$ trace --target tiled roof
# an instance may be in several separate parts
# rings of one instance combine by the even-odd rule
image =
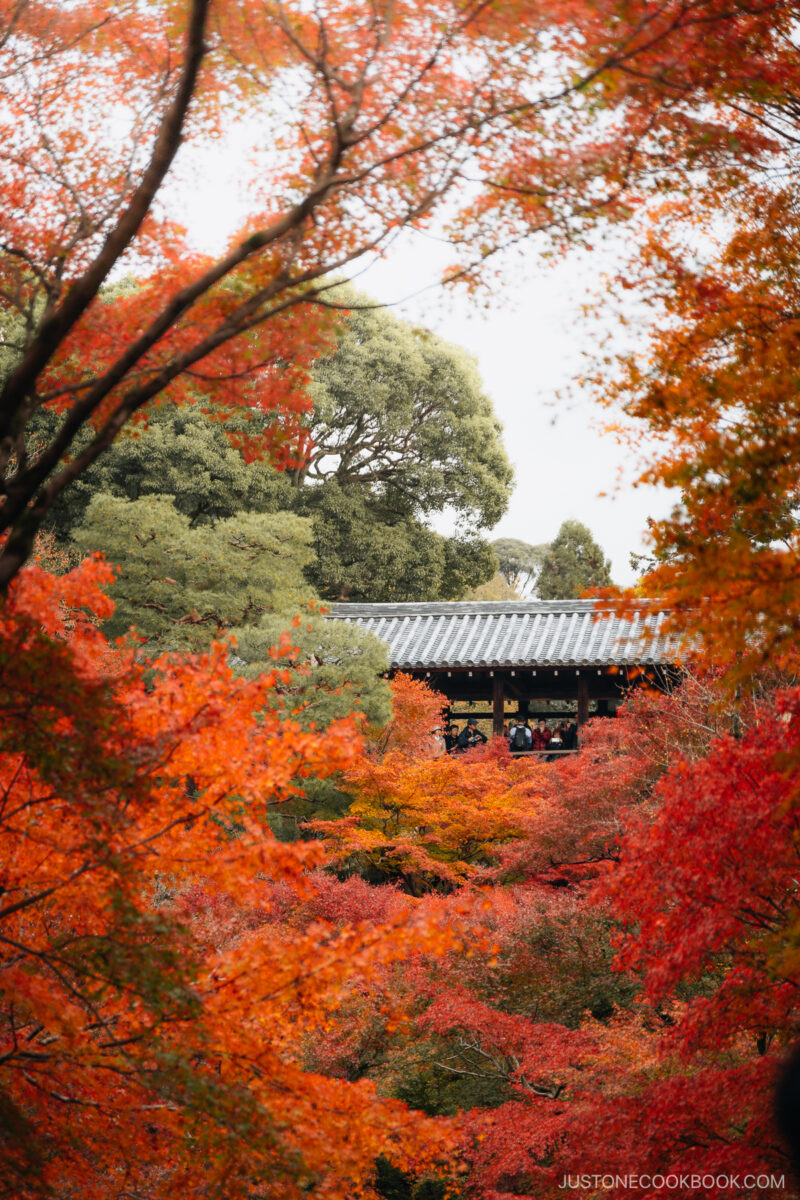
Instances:
[[[666,612],[624,619],[588,600],[567,601],[419,603],[374,604],[334,603],[328,618],[354,621],[389,645],[391,666],[397,668],[616,666],[674,663],[678,657],[678,644],[663,633]]]

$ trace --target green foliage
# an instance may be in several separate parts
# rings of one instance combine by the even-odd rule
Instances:
[[[610,563],[586,526],[577,521],[569,520],[563,523],[546,556],[537,583],[537,591],[540,598],[545,600],[578,598],[587,589],[611,585]]]
[[[90,501],[84,523],[76,529],[75,543],[84,553],[101,544],[119,572],[111,591],[117,609],[107,624],[107,633],[116,636],[135,626],[151,654],[163,650],[196,651],[207,647],[213,638],[231,632],[236,638],[236,660],[243,675],[254,677],[276,662],[271,651],[289,631],[291,656],[280,661],[289,668],[289,681],[281,690],[286,713],[302,711],[302,722],[322,728],[357,709],[364,714],[369,725],[384,725],[390,717],[389,688],[381,676],[388,666],[385,644],[345,622],[325,622],[303,571],[312,559],[310,523],[291,513],[243,513],[212,524],[192,525],[190,519],[176,510],[169,496],[152,496],[131,502],[101,493]]]
[[[473,359],[460,349],[381,310],[353,310],[346,321],[336,351],[316,364],[312,389],[314,412],[309,424],[314,446],[306,468],[295,477],[300,487],[296,509],[313,518],[316,559],[308,575],[324,598],[361,600],[452,599],[491,578],[496,568],[495,555],[477,531],[495,523],[507,507],[513,474],[501,441],[501,428],[484,391]],[[447,539],[426,527],[424,518],[447,507],[456,511],[461,532]],[[343,298],[364,301],[345,290]]]
[[[392,1090],[393,1095],[411,1107],[431,1116],[451,1117],[461,1112],[479,1108],[496,1108],[514,1098],[514,1092],[507,1078],[500,1073],[487,1070],[478,1053],[474,1055],[460,1045],[458,1038],[434,1037],[423,1040],[415,1040],[408,1063],[402,1063],[402,1074]]]
[[[497,560],[490,543],[468,532],[445,540],[444,545],[445,566],[438,598],[445,600],[454,600],[464,597],[467,592],[491,579],[496,571]]]
[[[437,594],[443,577],[445,564],[443,539],[416,520],[389,512],[374,503],[359,489],[344,491],[335,480],[318,488],[308,488],[300,497],[301,510],[312,519],[315,557],[309,569],[309,577],[324,599],[377,600],[387,601],[431,597]]]
[[[388,666],[386,645],[377,638],[344,621],[326,621],[319,611],[312,610],[289,630],[294,653],[290,661],[289,682],[281,686],[282,703],[289,711],[302,707],[302,723],[326,727],[335,719],[346,715],[356,709],[365,714],[368,725],[381,726],[387,724],[391,716],[389,688],[381,676]],[[237,639],[236,654],[246,665],[239,669],[244,676],[256,675],[270,660],[270,648],[276,645],[287,628],[287,618],[281,613],[270,613],[257,624],[232,630]]]
[[[223,425],[199,409],[168,406],[154,410],[146,426],[128,427],[97,462],[87,469],[57,500],[51,512],[51,523],[60,538],[67,538],[84,518],[92,497],[100,493],[135,501],[153,495],[172,497],[175,508],[188,518],[192,526],[230,517],[239,512],[263,513],[291,507],[293,492],[289,479],[264,462],[246,463],[240,452],[232,447],[228,434],[232,422]],[[51,414],[41,413],[33,430],[46,442],[52,434],[56,419]]]
[[[132,624],[153,650],[195,650],[203,648],[222,631],[259,622],[267,613],[295,611],[314,597],[302,571],[311,558],[308,523],[291,513],[264,514],[241,513],[212,525],[192,526],[189,517],[178,512],[169,496],[152,496],[131,502],[101,493],[90,501],[84,522],[75,532],[76,547],[88,553],[100,546],[120,571],[111,593],[117,607],[106,631],[113,636],[126,632]]]
[[[313,521],[315,558],[306,573],[322,597],[331,600],[393,601],[455,598],[492,575],[496,562],[490,546],[476,535],[449,539],[431,530],[413,516],[388,510],[382,502],[373,500],[359,489],[346,490],[334,479],[318,487],[308,487],[300,496],[299,511],[309,515]]]
[[[444,1180],[430,1178],[417,1181],[412,1176],[396,1167],[385,1158],[381,1157],[376,1160],[374,1186],[377,1194],[385,1200],[445,1200],[447,1189]]]
[[[510,538],[494,539],[491,544],[499,563],[499,569],[508,586],[522,596],[529,594],[533,591],[536,581],[551,547],[548,543],[532,545],[518,539]]]
[[[24,343],[24,330],[22,320],[12,307],[0,300],[0,387],[19,361]]]
[[[352,310],[334,353],[315,364],[312,394],[314,409],[310,427],[314,448],[303,476],[320,483],[335,479],[341,489],[384,501],[389,511],[402,511],[418,517],[449,507],[477,528],[492,527],[503,514],[509,501],[513,473],[501,440],[502,430],[483,388],[474,358],[425,330],[412,327],[384,310]],[[344,291],[343,296],[364,303],[369,300]]]

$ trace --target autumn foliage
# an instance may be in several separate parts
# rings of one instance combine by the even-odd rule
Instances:
[[[798,10],[796,2],[466,3],[253,3],[0,0],[0,591],[0,1196],[13,1200],[138,1198],[491,1200],[564,1195],[564,1177],[613,1177],[604,1196],[656,1194],[626,1177],[677,1176],[680,1196],[797,1194],[772,1113],[775,1081],[798,1031],[800,776],[798,440]],[[589,246],[599,221],[635,216],[637,235],[617,284],[651,320],[648,347],[600,371],[602,397],[651,449],[642,480],[676,488],[675,512],[651,526],[652,556],[628,604],[667,606],[693,657],[673,692],[636,691],[616,718],[584,726],[580,755],[550,765],[514,760],[502,742],[453,758],[436,753],[442,698],[410,679],[394,680],[394,722],[363,740],[357,713],[319,733],[285,713],[290,680],[278,663],[247,681],[233,674],[228,645],[150,660],[102,636],[112,570],[98,558],[74,566],[40,529],[54,500],[151,402],[200,403],[217,417],[244,413],[232,435],[247,457],[299,465],[308,451],[308,368],[337,332],[335,278],[386,249],[404,227],[450,239],[447,279],[479,286],[494,255],[532,233]],[[252,149],[242,226],[217,255],[197,253],[179,224],[182,186],[234,124]],[[346,814],[304,822],[297,842],[278,842],[268,821],[309,780],[331,780]],[[42,408],[58,420],[43,442],[33,427]]]
[[[383,738],[382,752],[364,755],[343,773],[345,785],[353,797],[347,817],[337,822],[313,822],[311,828],[324,835],[337,866],[372,872],[376,878],[402,879],[407,887],[424,891],[433,886],[450,889],[476,875],[494,857],[497,847],[522,834],[524,801],[515,793],[514,784],[527,774],[524,764],[513,761],[506,745],[497,739],[488,749],[477,748],[465,755],[444,756],[441,735],[443,698],[422,682],[400,673],[392,682],[394,717]]]
[[[769,688],[747,706],[725,708],[714,676],[689,678],[671,697],[641,691],[616,721],[596,720],[585,732],[581,755],[552,765],[513,761],[502,742],[462,755],[438,756],[433,737],[442,699],[412,679],[395,680],[395,723],[364,747],[350,722],[339,722],[322,741],[288,721],[277,703],[281,669],[246,682],[231,675],[223,645],[204,655],[140,664],[131,649],[106,643],[95,623],[107,610],[108,567],[92,559],[59,579],[31,566],[15,582],[3,617],[3,774],[2,1041],[3,1135],[9,1195],[109,1195],[109,1178],[153,1198],[180,1187],[202,1194],[263,1195],[381,1195],[381,1161],[412,1187],[454,1185],[474,1196],[555,1195],[565,1174],[602,1172],[766,1173],[786,1170],[786,1157],[770,1120],[771,1088],[797,1019],[796,819],[794,782],[774,759],[777,728],[787,763],[800,737],[796,692]],[[314,840],[276,843],[264,822],[270,807],[302,786],[302,777],[336,771],[353,798],[346,820],[316,824]]]
[[[347,1084],[304,1070],[302,1042],[324,1027],[346,981],[445,934],[439,922],[387,907],[383,924],[318,919],[298,929],[270,918],[271,882],[295,890],[297,904],[317,894],[308,872],[323,859],[318,845],[281,846],[263,823],[268,806],[294,791],[303,775],[340,769],[352,761],[358,742],[348,721],[331,728],[323,744],[274,711],[278,672],[248,683],[232,677],[224,647],[176,663],[158,659],[145,673],[127,650],[106,644],[93,620],[108,611],[106,565],[90,560],[60,579],[30,567],[15,585],[2,614],[2,678],[2,993],[3,1193],[20,1197],[46,1194],[101,1196],[124,1189],[154,1197],[174,1193],[250,1195],[256,1185],[266,1194],[301,1195],[312,1181],[320,1194],[355,1196],[368,1185],[377,1155],[431,1157],[418,1119],[397,1102],[379,1100],[369,1082]]]

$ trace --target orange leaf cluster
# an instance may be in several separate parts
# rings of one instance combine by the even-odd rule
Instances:
[[[2,1088],[4,1184],[15,1197],[61,1196],[108,1197],[109,1188],[149,1195],[266,1195],[369,1196],[377,1156],[425,1164],[440,1154],[440,1143],[404,1105],[380,1099],[371,1083],[330,1079],[306,1069],[302,1042],[326,1024],[345,987],[424,947],[432,952],[451,937],[441,919],[387,909],[385,924],[313,922],[299,928],[269,919],[270,889],[278,882],[301,896],[317,894],[308,871],[324,858],[319,844],[281,845],[271,836],[263,818],[269,806],[294,792],[304,774],[323,775],[351,764],[358,742],[350,721],[334,724],[323,743],[277,713],[273,697],[278,671],[248,683],[232,676],[223,645],[202,656],[158,660],[144,670],[127,651],[108,646],[93,619],[108,612],[108,566],[91,560],[58,580],[34,566],[22,573],[0,615],[1,732],[0,787],[0,1079]],[[200,886],[235,918],[231,927],[212,933],[201,910],[184,901]]]

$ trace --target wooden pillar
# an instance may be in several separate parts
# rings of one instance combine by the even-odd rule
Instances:
[[[493,692],[492,696],[493,706],[493,732],[495,736],[501,736],[503,732],[503,727],[505,720],[505,703],[504,682],[501,676],[494,675],[492,680],[493,686]]]
[[[589,712],[589,686],[588,679],[584,676],[579,676],[577,682],[577,722],[579,727],[583,725],[588,718]]]

